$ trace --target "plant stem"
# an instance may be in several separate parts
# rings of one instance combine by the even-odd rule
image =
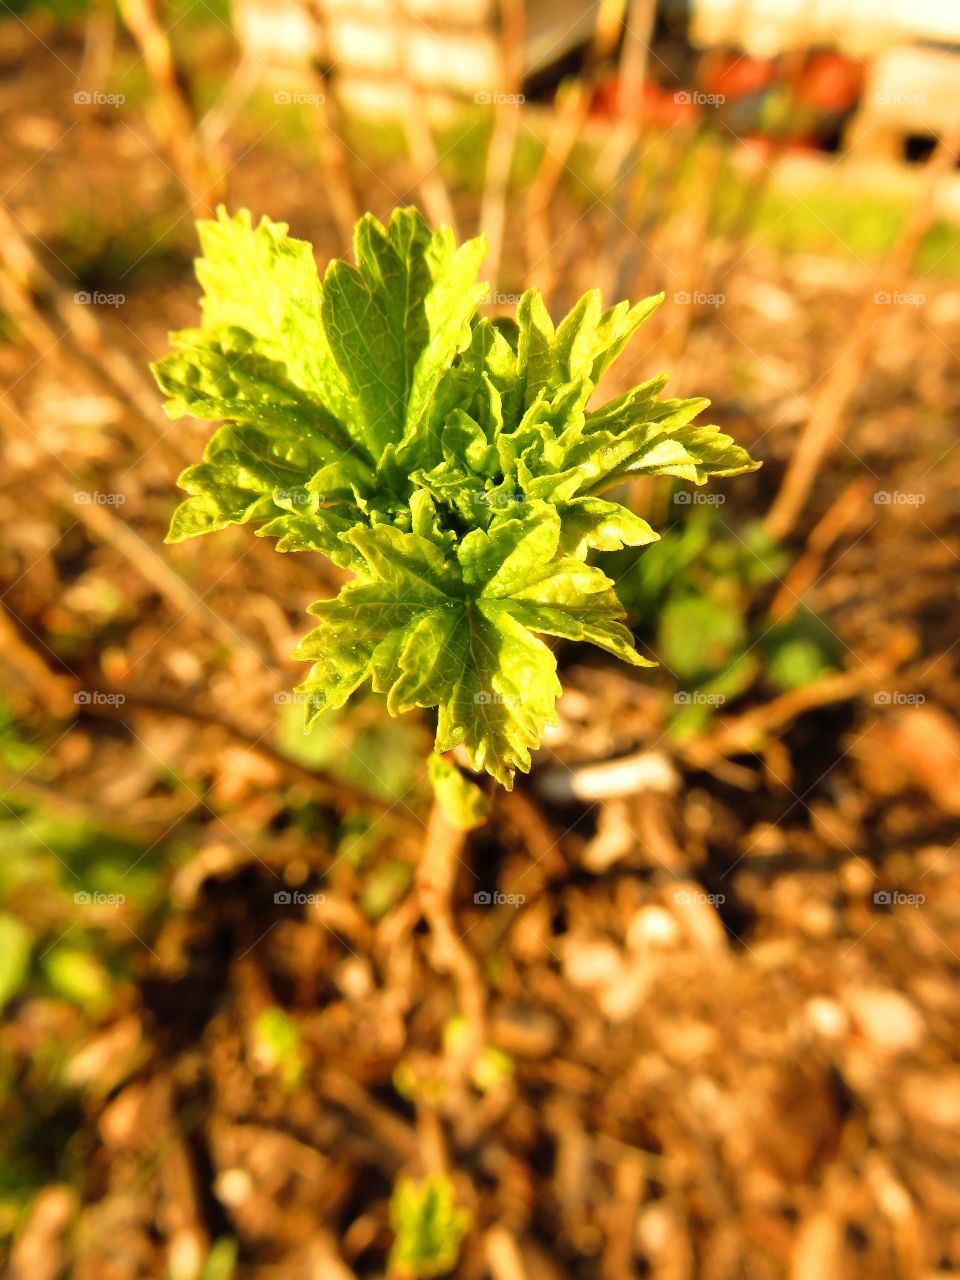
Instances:
[[[868,286],[851,329],[851,341],[817,385],[817,393],[811,397],[810,416],[798,441],[778,493],[764,521],[771,537],[783,540],[790,536],[809,496],[821,465],[841,440],[876,342],[874,331],[878,324],[878,295]],[[954,168],[960,145],[960,130],[939,139],[926,164],[913,206],[883,268],[883,282],[888,295],[902,287],[914,267],[916,256],[936,213],[935,194],[940,181]]]
[[[455,982],[460,1010],[467,1023],[470,1033],[465,1039],[463,1058],[465,1064],[474,1058],[484,1043],[486,1018],[484,986],[477,961],[463,940],[464,935],[458,931],[453,917],[452,898],[457,869],[466,834],[450,822],[439,803],[434,802],[428,820],[426,841],[417,874],[417,888],[422,911],[432,934],[431,962],[437,970],[451,974]]]

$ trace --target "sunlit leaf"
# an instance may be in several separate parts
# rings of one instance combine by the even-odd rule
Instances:
[[[629,476],[664,474],[697,484],[755,468],[746,452],[716,428],[695,422],[707,400],[661,400],[665,378],[654,378],[606,404],[592,405],[596,384],[662,298],[604,308],[598,291],[589,291],[556,326],[537,289],[522,295],[514,321],[476,318],[488,287],[475,280],[485,248],[482,237],[458,247],[449,228],[432,231],[415,209],[399,209],[385,226],[368,214],[356,225],[353,264],[333,260],[320,280],[310,247],[267,218],[255,227],[246,211],[201,224],[203,325],[173,336],[175,351],[154,367],[170,413],[221,421],[202,459],[180,477],[188,498],[172,518],[170,541],[249,521],[284,552],[319,552],[356,575],[335,597],[312,606],[320,626],[300,643],[295,655],[314,664],[302,687],[310,724],[369,681],[395,715],[414,707],[437,707],[437,752],[463,744],[469,762],[509,786],[553,721],[558,687],[554,654],[540,636],[590,642],[641,666],[609,579],[585,561],[591,553],[653,543],[658,535],[642,518],[601,494]]]

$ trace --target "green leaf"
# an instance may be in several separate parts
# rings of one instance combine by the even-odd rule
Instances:
[[[556,504],[561,520],[561,549],[582,560],[590,549],[609,551],[618,550],[625,546],[641,546],[657,541],[659,536],[647,522],[620,505],[595,497],[586,497]]]
[[[81,1007],[93,1016],[100,1016],[113,1002],[113,989],[110,976],[98,959],[86,951],[64,946],[57,946],[54,950],[47,952],[43,959],[43,968],[52,987],[63,997]]]
[[[386,229],[369,213],[359,221],[355,234],[356,269],[341,261],[332,261],[325,276],[322,309],[324,330],[352,401],[352,419],[361,437],[375,454],[386,445],[416,434],[443,372],[470,339],[469,323],[489,287],[474,280],[486,247],[482,237],[457,249],[449,227],[432,234],[415,209],[396,210]]]
[[[664,607],[659,623],[658,646],[665,665],[680,680],[695,680],[706,674],[719,671],[746,642],[746,622],[739,608],[706,598],[693,596],[671,601]]]
[[[429,1280],[453,1269],[457,1264],[461,1240],[469,1228],[470,1217],[467,1211],[456,1206],[453,1185],[445,1175],[435,1174],[418,1182],[408,1178],[400,1179],[394,1189],[390,1204],[390,1222],[396,1237],[388,1259],[391,1273],[413,1280]]]
[[[463,742],[472,768],[486,770],[508,787],[517,768],[525,771],[547,725],[555,720],[554,704],[560,692],[554,656],[536,633],[589,641],[638,666],[646,662],[635,651],[610,581],[598,570],[572,557],[557,557],[561,518],[547,503],[529,503],[517,517],[496,520],[489,531],[472,530],[449,559],[428,539],[384,525],[348,535],[366,561],[365,573],[343,588],[337,599],[319,602],[310,608],[323,624],[302,641],[293,656],[314,662],[307,680],[298,689],[307,699],[309,719],[343,703],[367,678],[387,699],[387,709],[395,715],[417,707],[438,707],[437,751],[448,751]]]
[[[434,752],[428,758],[428,773],[435,797],[449,820],[461,830],[469,831],[484,824],[489,814],[490,800],[477,785],[466,778],[458,768]]]
[[[582,296],[557,328],[553,326],[539,290],[531,289],[520,299],[517,312],[519,331],[519,364],[526,369],[525,402],[528,407],[542,389],[551,390],[563,384],[583,378],[596,385],[639,327],[661,304],[665,295],[661,293],[631,307],[623,301],[604,313],[599,290],[593,290]]]
[[[321,321],[322,290],[310,243],[289,237],[286,223],[274,223],[264,216],[255,229],[246,209],[231,217],[220,207],[216,220],[197,223],[204,255],[196,263],[197,276],[205,292],[202,300],[203,332],[211,334],[227,329],[240,329],[253,337],[258,353],[286,367],[289,380],[340,420],[345,420],[349,395],[330,353]]]
[[[838,656],[839,644],[836,636],[818,616],[802,608],[789,620],[779,623],[764,631],[760,645],[765,655],[767,674],[772,683],[781,690],[799,688],[814,681],[835,664]]]

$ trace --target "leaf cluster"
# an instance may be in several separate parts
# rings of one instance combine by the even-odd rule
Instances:
[[[255,228],[247,211],[200,224],[203,325],[171,336],[176,350],[154,366],[170,415],[221,421],[201,460],[179,479],[189,496],[173,516],[169,541],[251,521],[284,552],[318,551],[355,575],[336,597],[311,606],[320,625],[300,642],[295,655],[313,664],[303,685],[309,723],[370,680],[395,715],[416,707],[437,707],[437,751],[463,744],[471,764],[510,786],[516,769],[528,769],[560,691],[553,654],[541,636],[588,641],[635,665],[651,665],[636,652],[611,580],[587,560],[590,553],[648,544],[658,537],[646,521],[603,494],[629,477],[663,473],[696,483],[754,469],[747,452],[714,427],[695,423],[707,400],[660,398],[666,379],[659,376],[596,408],[590,402],[600,378],[662,298],[604,309],[598,291],[587,292],[556,328],[537,289],[523,293],[512,321],[477,318],[489,288],[475,279],[486,248],[482,236],[458,247],[448,227],[432,232],[416,209],[397,209],[386,227],[368,214],[355,227],[355,265],[331,260],[321,283],[310,246],[265,217]]]
[[[434,1174],[418,1182],[409,1178],[400,1179],[394,1189],[390,1204],[390,1218],[395,1237],[389,1260],[391,1272],[416,1280],[429,1280],[450,1271],[457,1263],[462,1238],[470,1226],[469,1213],[456,1205],[453,1185],[445,1175]]]

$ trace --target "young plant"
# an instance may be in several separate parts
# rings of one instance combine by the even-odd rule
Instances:
[[[390,1204],[390,1219],[395,1238],[389,1259],[390,1275],[400,1280],[431,1280],[452,1270],[456,1265],[459,1255],[461,1239],[469,1228],[470,1218],[467,1211],[456,1206],[453,1184],[444,1175],[434,1174],[419,1182],[409,1178],[401,1178],[394,1189]]]
[[[659,376],[600,406],[589,407],[596,384],[663,296],[603,309],[598,291],[589,291],[555,329],[538,289],[521,296],[515,322],[476,317],[489,288],[475,279],[486,248],[482,236],[457,247],[450,229],[430,230],[416,209],[395,210],[386,228],[368,214],[356,224],[355,266],[334,259],[320,282],[311,247],[265,217],[255,228],[247,211],[200,224],[203,326],[172,335],[175,352],[153,366],[170,416],[221,420],[199,464],[187,468],[179,482],[189,495],[173,516],[169,542],[250,521],[282,551],[319,552],[356,576],[335,597],[310,606],[320,625],[300,642],[294,655],[313,664],[303,684],[309,724],[370,680],[394,716],[416,707],[437,707],[437,751],[463,744],[470,764],[510,788],[516,769],[527,770],[560,694],[554,656],[540,635],[592,642],[633,665],[653,665],[637,653],[610,579],[586,560],[591,553],[647,544],[659,536],[641,517],[601,495],[632,475],[667,474],[698,483],[755,469],[749,454],[716,428],[693,422],[709,401],[660,399],[667,376]]]

